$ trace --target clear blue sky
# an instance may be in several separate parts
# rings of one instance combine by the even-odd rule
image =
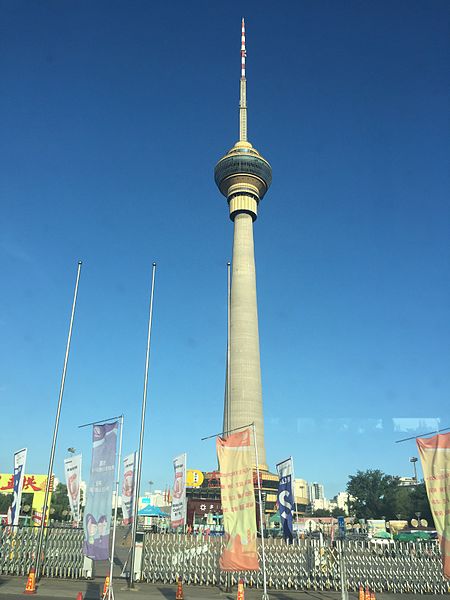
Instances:
[[[151,262],[158,262],[143,477],[161,488],[172,480],[172,457],[186,450],[191,468],[212,469],[216,464],[213,441],[201,442],[200,437],[220,431],[223,406],[226,318],[226,263],[231,254],[232,232],[226,202],[213,185],[214,163],[237,141],[240,19],[247,17],[249,138],[273,165],[273,185],[261,205],[255,231],[266,444],[270,466],[292,454],[297,476],[324,483],[327,497],[344,488],[348,474],[374,467],[392,474],[411,475],[408,457],[416,453],[414,442],[395,444],[393,440],[449,425],[450,358],[449,177],[450,4],[446,1],[297,1],[277,6],[269,1],[227,2],[56,1],[35,3],[3,0],[0,39],[1,198],[0,393],[1,408],[0,471],[11,471],[13,450],[29,447],[28,472],[46,472],[78,258],[84,261],[55,465],[59,477],[68,445],[84,451],[84,478],[90,463],[90,431],[76,429],[82,423],[125,412],[124,452],[137,447],[143,380]]]

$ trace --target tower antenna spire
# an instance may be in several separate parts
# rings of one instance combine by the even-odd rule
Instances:
[[[247,114],[246,91],[246,51],[245,28],[245,23],[244,18],[242,18],[241,39],[241,67],[240,90],[240,109],[239,113],[240,117],[239,122],[239,141],[247,141]]]

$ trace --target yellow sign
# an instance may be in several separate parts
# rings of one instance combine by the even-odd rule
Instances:
[[[204,476],[202,471],[197,470],[187,470],[186,477],[186,486],[189,487],[200,487],[202,484],[204,480]]]
[[[36,526],[40,525],[42,517],[47,477],[48,476],[41,474],[24,475],[23,493],[33,493],[32,512],[31,516],[33,524]],[[14,485],[13,475],[11,474],[0,473],[0,494],[12,494]],[[51,485],[48,499],[47,520],[48,522],[48,516],[51,499],[52,485]]]

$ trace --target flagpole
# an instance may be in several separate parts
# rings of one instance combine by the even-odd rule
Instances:
[[[230,378],[230,351],[231,329],[231,285],[230,262],[228,262],[227,265],[227,342],[226,365],[226,379],[225,402],[224,429],[227,430],[230,426],[230,387],[231,383]]]
[[[119,444],[118,457],[117,476],[115,488],[114,518],[113,525],[113,531],[111,547],[110,567],[109,576],[109,585],[107,591],[107,596],[108,600],[114,600],[113,583],[113,570],[115,549],[116,533],[116,528],[118,505],[118,498],[121,463],[122,446],[123,426],[124,416],[120,415],[120,429]]]
[[[292,469],[293,490],[294,503],[295,507],[295,518],[297,526],[297,538],[299,544],[298,525],[298,511],[295,492],[295,471],[293,458],[291,455]]]
[[[260,476],[259,465],[258,450],[256,434],[256,427],[255,423],[252,423],[255,452],[256,466],[257,475],[258,497],[259,505],[260,523],[262,546],[263,577],[263,593],[262,600],[268,600],[269,598],[267,591],[266,565],[265,554],[265,544],[264,537],[263,518],[262,505]]]
[[[145,418],[147,398],[148,379],[150,348],[153,311],[154,289],[155,281],[156,263],[153,261],[152,268],[151,289],[150,298],[148,328],[145,367],[143,397],[142,403],[140,437],[139,439],[138,456],[136,474],[136,482],[134,494],[134,500],[135,512],[132,524],[131,549],[130,573],[129,580],[129,588],[134,590],[134,578],[135,550],[138,516],[138,507],[140,488],[142,462],[143,444],[144,438]]]
[[[36,554],[36,579],[40,580],[41,562],[41,556],[45,523],[48,505],[48,501],[52,476],[57,437],[59,428],[59,423],[66,375],[73,327],[77,297],[82,263],[80,260],[78,263],[76,280],[69,329],[63,368],[56,414],[51,449],[44,499],[42,516],[41,521],[38,538]]]

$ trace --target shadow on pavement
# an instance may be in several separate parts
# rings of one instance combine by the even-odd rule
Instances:
[[[97,600],[101,597],[100,595],[102,590],[100,589],[100,585],[101,584],[90,581],[87,583],[85,595],[83,596],[84,600]]]
[[[176,593],[176,589],[175,591],[173,587],[157,587],[158,591],[168,600],[174,600]]]

